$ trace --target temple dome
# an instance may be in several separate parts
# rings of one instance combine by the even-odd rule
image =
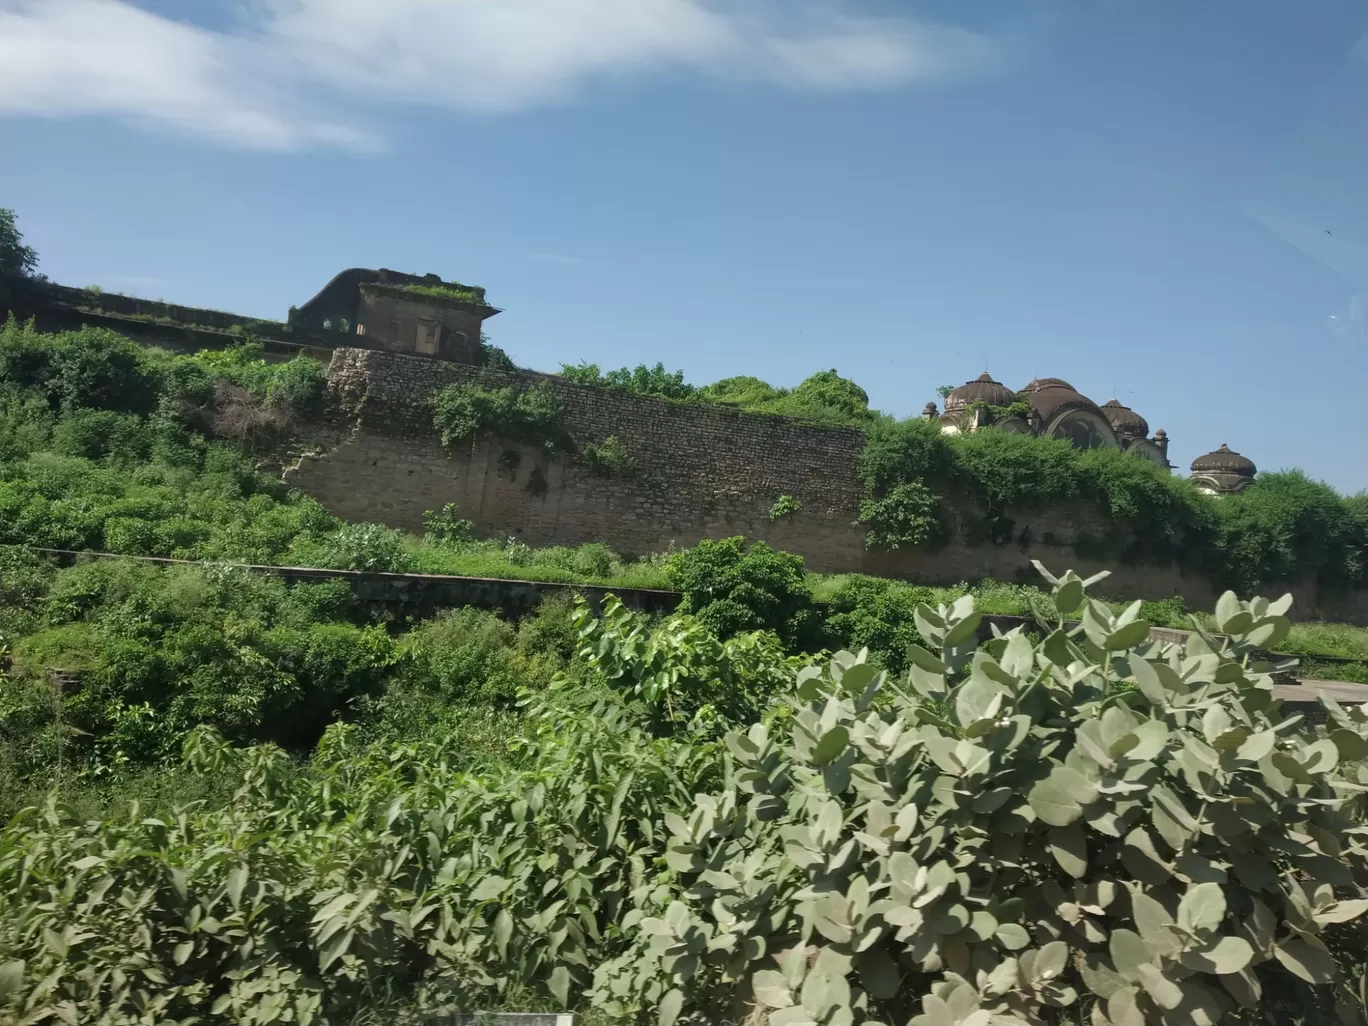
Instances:
[[[1023,390],[1027,401],[1043,422],[1047,424],[1057,415],[1067,409],[1083,409],[1105,417],[1101,410],[1094,402],[1075,390],[1061,379],[1037,379]]]
[[[1060,387],[1072,391],[1076,391],[1070,383],[1061,378],[1049,377],[1037,378],[1029,382],[1022,391],[1025,392],[1032,392],[1047,388]]]
[[[1195,474],[1228,474],[1251,478],[1255,476],[1257,470],[1253,461],[1230,449],[1228,445],[1224,444],[1216,450],[1199,457],[1192,462],[1190,469]]]
[[[1102,412],[1118,435],[1133,437],[1146,437],[1149,432],[1148,424],[1146,420],[1132,409],[1120,403],[1117,399],[1113,398],[1101,407]]]
[[[952,390],[945,399],[945,411],[950,412],[964,409],[972,403],[981,402],[991,406],[1007,406],[1018,400],[1011,389],[995,380],[986,372],[977,378]]]

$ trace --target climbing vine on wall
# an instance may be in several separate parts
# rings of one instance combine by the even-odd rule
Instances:
[[[628,477],[634,474],[637,466],[636,461],[627,447],[616,435],[610,435],[600,443],[585,446],[580,454],[592,473],[604,477]]]
[[[1218,500],[1199,494],[1190,482],[1132,454],[1109,448],[1078,450],[1065,441],[991,430],[945,436],[936,421],[916,420],[876,423],[868,430],[857,468],[865,493],[858,522],[867,529],[867,546],[879,550],[948,541],[952,517],[968,540],[1021,541],[1011,518],[1020,511],[1069,508],[1094,512],[1102,534],[1087,540],[1089,555],[1160,564],[1173,563],[1207,574],[1220,586],[1249,590],[1274,582],[1295,581],[1314,575],[1325,585],[1358,586],[1368,582],[1368,495],[1346,497],[1298,472],[1264,474],[1247,490]]]
[[[540,446],[552,458],[574,451],[574,442],[563,424],[563,411],[560,401],[546,382],[527,388],[507,386],[489,388],[474,381],[446,387],[433,395],[431,402],[434,422],[445,448],[453,449],[484,433]]]

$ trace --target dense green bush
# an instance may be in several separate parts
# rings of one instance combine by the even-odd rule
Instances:
[[[209,724],[237,741],[270,740],[296,751],[308,752],[332,719],[345,714],[355,697],[379,688],[396,654],[386,631],[357,622],[345,582],[286,587],[281,581],[225,567],[163,569],[129,562],[95,560],[28,582],[21,595],[33,604],[30,616],[12,638],[12,676],[0,705],[7,764],[12,777],[28,778],[61,761],[73,772],[98,776],[166,759],[194,725]],[[47,675],[53,670],[77,674],[76,689],[55,697]]]
[[[1345,500],[1326,485],[1312,481],[1300,472],[1261,474],[1252,486],[1234,495],[1223,497],[1217,507],[1219,531],[1213,547],[1236,585],[1248,589],[1269,581],[1292,580],[1313,572],[1332,585],[1361,586],[1368,581],[1368,494]]]
[[[591,472],[603,477],[630,477],[636,472],[636,462],[629,449],[616,435],[609,435],[601,443],[584,446],[581,452],[581,457]]]
[[[672,399],[688,399],[695,396],[697,389],[685,382],[682,371],[667,371],[661,362],[652,367],[643,364],[631,369],[625,367],[604,373],[597,364],[582,362],[576,365],[562,364],[559,375],[574,383]]]
[[[694,813],[671,821],[670,877],[642,911],[638,945],[596,973],[597,994],[610,993],[623,1014],[659,1005],[673,1014],[750,1015],[774,1026],[863,1022],[1174,1024],[1215,1022],[1241,1009],[1275,1022],[1330,1013],[1336,1004],[1355,1022],[1367,953],[1368,859],[1363,797],[1368,715],[1332,707],[1329,737],[1303,732],[1273,702],[1271,679],[1252,662],[1254,648],[1276,644],[1287,629],[1287,601],[1242,603],[1227,593],[1217,607],[1217,622],[1230,639],[1196,635],[1184,651],[1143,642],[1149,625],[1136,617],[1139,602],[1120,616],[1090,602],[1081,629],[1033,643],[1015,631],[975,651],[973,600],[915,612],[928,647],[911,649],[910,690],[894,691],[856,656],[837,655],[829,673],[800,673],[795,712],[779,732],[760,723],[727,739],[735,763],[725,787],[697,801]],[[1068,574],[1054,586],[1059,610],[1072,610],[1084,595],[1084,582]]]
[[[0,832],[0,998],[10,1019],[231,1023],[271,1014],[324,1024],[501,1005],[514,995],[623,1022],[989,1024],[1217,1022],[1243,1003],[1274,1021],[1317,1015],[1350,994],[1368,957],[1360,927],[1368,907],[1363,796],[1368,717],[1334,708],[1324,739],[1282,714],[1251,648],[1276,644],[1287,626],[1279,605],[1224,597],[1216,615],[1231,641],[1195,636],[1184,651],[1144,643],[1147,623],[1089,603],[1081,630],[1032,642],[1016,632],[975,649],[973,600],[913,611],[926,646],[912,649],[906,689],[847,652],[797,672],[757,635],[720,646],[685,616],[653,626],[611,607],[601,622],[580,614],[583,671],[528,690],[516,761],[474,772],[442,741],[364,746],[354,731],[332,727],[303,773],[274,748],[232,749],[199,730],[186,743],[187,766],[202,778],[235,780],[232,800],[150,815],[138,807],[84,821],[57,804],[27,811]],[[1068,574],[1054,588],[1060,610],[1082,602],[1084,584]],[[739,667],[750,686],[716,686]]]
[[[857,523],[867,527],[866,542],[869,547],[894,550],[909,546],[938,544],[946,539],[948,532],[946,513],[937,495],[920,480],[895,485],[883,498],[862,500]]]
[[[551,457],[574,451],[574,442],[562,425],[562,406],[546,381],[525,389],[510,385],[490,388],[474,382],[467,382],[440,390],[431,397],[435,425],[445,446],[450,448],[466,443],[480,434],[488,434],[541,446]]]
[[[700,397],[709,401],[747,408],[755,408],[779,399],[785,392],[753,376],[735,376],[719,380],[698,390]]]
[[[906,653],[911,643],[926,643],[917,630],[915,612],[918,606],[935,600],[934,589],[913,587],[884,579],[853,575],[829,599],[825,627],[834,647],[849,651],[869,650],[877,664],[896,675],[906,671]]]
[[[673,555],[666,564],[666,580],[684,595],[679,610],[691,613],[723,639],[743,631],[770,630],[777,634],[790,649],[798,650],[811,645],[820,627],[800,556],[776,551],[761,541],[747,546],[743,537],[716,540],[707,538],[691,549]]]
[[[472,540],[473,522],[460,516],[459,507],[453,503],[447,503],[438,511],[430,510],[424,511],[424,539],[435,544],[459,546],[468,543]]]
[[[318,361],[302,357],[283,363],[269,364],[263,359],[261,343],[249,340],[228,349],[181,356],[141,346],[109,330],[91,328],[45,335],[11,317],[0,331],[0,384],[42,396],[51,408],[69,411],[86,408],[146,416],[159,412],[195,428],[236,427],[241,435],[245,413],[257,422],[245,427],[280,426],[292,418],[318,412],[324,391],[324,368]]]
[[[1015,514],[1052,508],[1081,509],[1097,513],[1102,536],[1092,540],[1093,548],[1129,562],[1174,563],[1209,574],[1218,584],[1247,590],[1315,576],[1330,586],[1359,587],[1368,584],[1368,494],[1347,498],[1297,472],[1263,474],[1245,491],[1216,499],[1200,494],[1189,481],[1121,450],[1103,448],[1081,451],[1064,441],[990,430],[944,435],[937,421],[918,419],[899,422],[877,421],[869,427],[857,470],[866,493],[858,522],[867,527],[870,548],[934,544],[946,540],[953,524],[971,541],[1024,541],[1013,520]]]
[[[319,564],[330,568],[371,572],[410,572],[416,569],[416,560],[404,547],[404,535],[395,529],[372,523],[344,524],[323,540],[320,547],[321,556]]]

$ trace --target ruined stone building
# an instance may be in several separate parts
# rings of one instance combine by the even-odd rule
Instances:
[[[500,312],[486,302],[484,289],[446,281],[434,273],[420,276],[384,269],[350,268],[339,273],[314,297],[290,312],[288,325],[293,332],[330,341],[336,346],[375,348],[471,364],[480,363],[482,322]]]

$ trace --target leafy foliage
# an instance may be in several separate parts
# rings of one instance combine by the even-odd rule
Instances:
[[[404,546],[404,535],[397,530],[373,523],[344,524],[329,536],[323,546],[321,564],[336,569],[376,572],[410,572],[416,569],[416,561]]]
[[[516,761],[474,772],[436,738],[416,745],[364,744],[354,729],[330,727],[304,773],[271,746],[235,750],[203,730],[190,733],[184,757],[198,776],[236,781],[232,799],[151,815],[137,807],[84,821],[57,803],[27,811],[0,832],[0,957],[6,1018],[125,1022],[351,1021],[362,1008],[378,1018],[491,1006],[513,992],[622,1021],[915,1024],[1210,1022],[1276,1000],[1304,1012],[1355,983],[1365,959],[1359,927],[1368,911],[1362,798],[1368,717],[1329,706],[1330,733],[1322,739],[1281,713],[1253,649],[1278,644],[1287,604],[1223,596],[1215,617],[1227,640],[1196,634],[1184,651],[1148,642],[1136,607],[1119,614],[1086,599],[1086,583],[1069,573],[1052,581],[1059,610],[1085,607],[1081,626],[1032,642],[1016,631],[975,648],[978,615],[970,598],[912,613],[925,646],[910,648],[906,690],[846,651],[824,667],[789,663],[762,634],[718,642],[686,615],[654,625],[609,603],[601,620],[576,613],[581,669],[528,689]],[[471,614],[436,629],[427,651],[441,659],[456,639],[506,631]]]
[[[779,496],[771,506],[768,515],[771,522],[785,519],[802,510],[802,504],[798,499],[788,493]]]
[[[726,379],[702,390],[701,395],[710,400],[734,405],[748,412],[778,414],[806,422],[831,426],[866,427],[879,421],[880,417],[868,408],[868,395],[855,383],[839,376],[834,369],[814,374],[792,389],[777,389],[753,378],[743,377]]]
[[[562,410],[560,402],[546,382],[527,388],[508,386],[488,388],[474,381],[448,387],[434,394],[431,400],[434,413],[434,421],[444,446],[451,448],[466,443],[479,434],[488,434],[539,445],[552,457],[574,450],[574,443],[562,425]]]
[[[0,276],[6,275],[27,277],[36,274],[38,259],[36,251],[23,243],[23,237],[17,227],[16,216],[12,209],[0,208]]]
[[[868,650],[890,673],[902,675],[907,669],[906,653],[911,644],[925,644],[916,627],[915,614],[918,605],[934,602],[937,597],[934,589],[903,585],[886,579],[858,576],[847,579],[829,600],[825,628],[834,645],[849,651]]]
[[[603,372],[598,364],[583,362],[576,365],[562,364],[560,375],[570,381],[579,384],[671,399],[682,400],[692,398],[698,390],[684,381],[683,371],[667,371],[662,363],[658,362],[653,368],[642,363],[634,368],[622,368]]]
[[[678,613],[658,623],[628,610],[612,595],[597,618],[582,601],[576,608],[573,620],[579,643],[578,653],[590,678],[599,680],[634,710],[640,722],[657,737],[686,730],[698,737],[763,715],[774,697],[785,688],[793,673],[810,661],[801,657],[786,657],[775,635],[761,631],[744,632],[722,640],[699,618]],[[560,688],[583,683],[563,678],[557,683]]]
[[[462,545],[472,540],[473,522],[461,517],[458,505],[449,502],[439,511],[428,510],[424,512],[424,537],[440,545]]]
[[[1205,572],[1221,584],[1246,590],[1314,576],[1332,586],[1357,587],[1368,581],[1368,495],[1346,498],[1297,472],[1262,474],[1249,489],[1216,501],[1197,492],[1190,482],[1127,452],[1105,448],[1082,451],[1062,440],[986,430],[950,436],[942,434],[938,422],[916,419],[899,422],[877,421],[868,429],[858,468],[866,494],[858,521],[869,528],[868,543],[872,549],[939,543],[954,523],[964,534],[1004,542],[1015,537],[1013,517],[1024,511],[1066,507],[1094,510],[1102,527],[1101,549],[1129,562],[1178,563]]]
[[[906,546],[934,543],[943,539],[946,532],[943,511],[937,496],[919,480],[895,486],[885,498],[862,501],[857,523],[868,526],[867,543],[872,548],[897,549]]]
[[[679,610],[695,614],[699,620],[723,638],[745,631],[768,630],[775,632],[791,650],[802,648],[819,626],[811,594],[806,584],[802,558],[777,551],[761,541],[747,546],[743,537],[704,540],[696,546],[672,556],[665,567],[668,584],[684,593]]]
[[[236,742],[270,740],[301,753],[314,746],[326,725],[356,697],[379,686],[395,654],[385,630],[357,623],[347,587],[341,582],[286,587],[281,581],[231,568],[158,568],[142,564],[100,561],[50,573],[28,585],[29,616],[15,623],[12,676],[0,693],[0,718],[8,788],[63,764],[73,774],[100,779],[174,756],[188,730],[209,724]],[[55,670],[75,675],[75,685],[55,694],[48,674]]]
[[[483,287],[465,285],[457,283],[435,285],[414,283],[393,286],[401,291],[430,296],[480,306],[487,306],[486,291]]]
[[[627,446],[615,435],[609,435],[600,443],[583,446],[581,457],[592,472],[600,476],[609,477],[629,477],[636,472],[636,462]]]
[[[1089,601],[1080,626],[1033,643],[1015,630],[975,651],[973,600],[914,613],[927,647],[911,647],[910,692],[895,689],[858,657],[840,652],[825,675],[817,668],[799,673],[796,711],[780,732],[759,723],[726,739],[735,763],[723,788],[698,800],[693,815],[672,821],[668,865],[680,876],[643,911],[636,949],[599,970],[598,989],[620,995],[624,1012],[657,1002],[675,1012],[713,1007],[718,993],[750,997],[758,1020],[773,1024],[877,1022],[914,1023],[1056,1023],[1062,1009],[1097,1024],[1213,1022],[1303,984],[1338,987],[1346,1009],[1362,972],[1363,938],[1350,928],[1368,913],[1362,797],[1368,715],[1331,706],[1331,736],[1303,733],[1279,711],[1268,674],[1252,653],[1285,635],[1288,600],[1241,602],[1228,592],[1218,605],[1216,620],[1228,639],[1196,634],[1185,650],[1149,643],[1138,603],[1120,615]],[[1085,582],[1070,574],[1052,580],[1058,609],[1071,610],[1085,598]],[[1298,1000],[1302,1009],[1316,1004],[1309,987]]]
[[[861,419],[869,413],[869,401],[867,393],[855,383],[840,376],[835,369],[819,372],[804,380],[791,394],[795,405],[821,407],[837,411],[852,419]]]

